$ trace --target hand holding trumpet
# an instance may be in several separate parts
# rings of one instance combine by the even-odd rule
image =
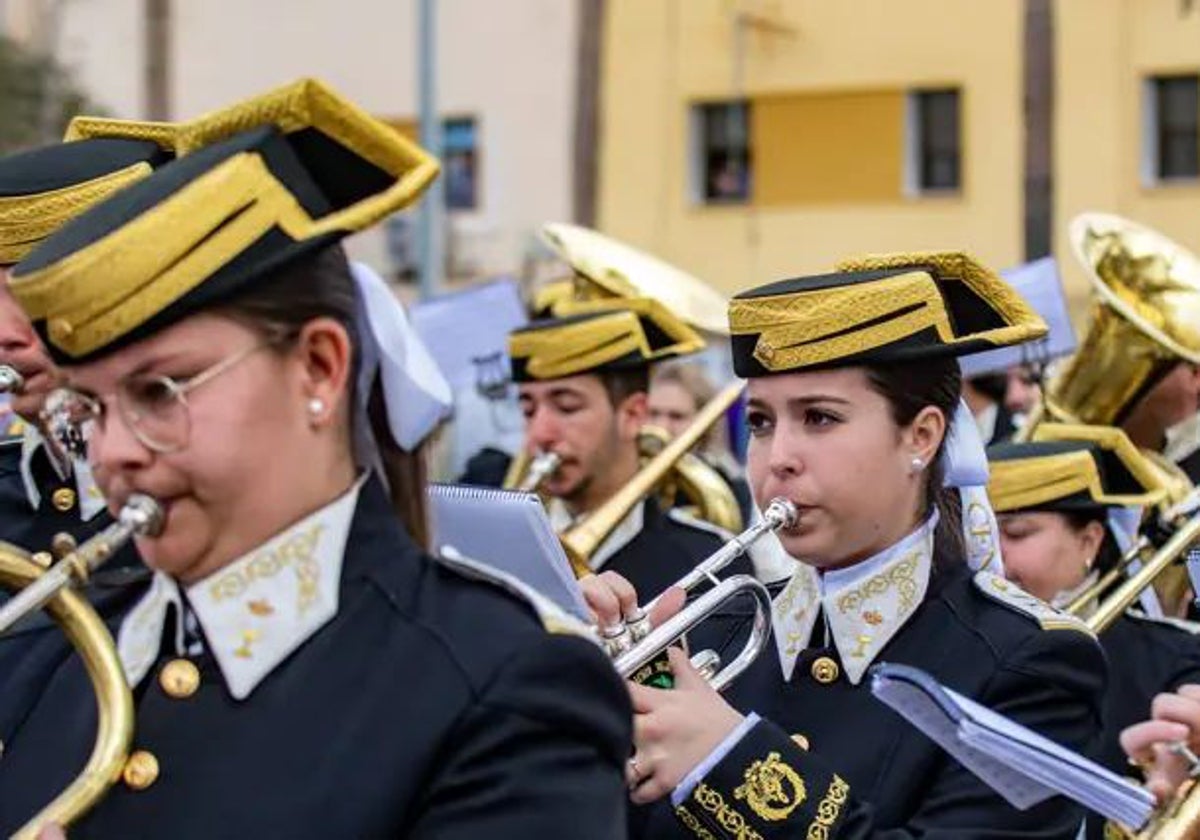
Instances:
[[[1141,767],[1146,772],[1146,787],[1163,803],[1168,802],[1183,784],[1200,773],[1200,763],[1195,755],[1200,749],[1200,685],[1183,685],[1176,692],[1159,694],[1152,702],[1151,719],[1129,727],[1122,732],[1120,738],[1122,747],[1133,763]]]
[[[667,652],[674,681],[672,690],[663,690],[627,681],[635,713],[634,724],[635,755],[628,762],[626,775],[633,803],[647,804],[667,795],[742,722],[743,717],[724,700],[701,672],[694,667],[682,647],[670,647]],[[586,600],[592,610],[599,628],[622,627],[644,619],[638,607],[638,594],[628,581],[614,572],[606,572],[580,580]],[[674,585],[657,598],[647,610],[649,628],[657,627],[677,614],[684,605],[686,592]]]

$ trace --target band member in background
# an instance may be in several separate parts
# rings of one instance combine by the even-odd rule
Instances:
[[[677,650],[671,653],[677,687],[669,692],[632,685],[637,749],[627,772],[635,803],[658,803],[633,819],[635,837],[851,837],[878,836],[1075,838],[1083,812],[1058,798],[1021,812],[873,697],[867,669],[876,661],[917,665],[948,686],[1073,749],[1087,750],[1099,733],[1104,661],[1099,646],[1080,622],[1066,618],[993,572],[970,569],[959,524],[959,497],[941,478],[950,461],[984,456],[976,437],[972,452],[956,451],[957,423],[974,424],[961,406],[958,355],[1031,340],[1045,333],[1042,321],[996,274],[961,253],[927,253],[851,260],[836,274],[787,280],[739,294],[729,306],[735,373],[748,379],[749,477],[758,505],[782,495],[799,507],[799,523],[778,534],[795,570],[773,602],[774,645],[721,696],[715,693]],[[715,646],[697,630],[691,638],[694,648]],[[589,592],[612,582],[603,575],[588,583]]]
[[[999,518],[1003,560],[1007,577],[1034,595],[1062,609],[1087,594],[1099,578],[1115,566],[1132,543],[1141,511],[1159,502],[1164,494],[1156,470],[1120,430],[1110,427],[1045,424],[1037,429],[1037,442],[999,445],[988,450],[991,463],[990,498]],[[1180,619],[1152,618],[1131,609],[1101,633],[1100,639],[1114,677],[1106,685],[1104,712],[1105,734],[1095,757],[1115,772],[1124,773],[1128,768],[1118,735],[1125,728],[1142,719],[1154,696],[1200,680],[1200,626]],[[1089,836],[1103,837],[1103,819],[1089,816]],[[1094,598],[1078,614],[1085,619],[1096,607]]]
[[[648,397],[648,420],[651,425],[661,428],[674,436],[683,431],[694,419],[698,413],[717,393],[717,388],[701,363],[697,361],[677,361],[657,366],[652,374]],[[701,440],[694,451],[715,469],[728,484],[736,499],[744,522],[753,521],[752,500],[741,466],[735,459],[729,445],[728,432],[724,423],[718,421]]]
[[[964,399],[971,411],[979,428],[980,435],[985,445],[1002,441],[1012,436],[1015,429],[1012,414],[1006,406],[1005,398],[1007,379],[1004,373],[992,373],[965,379],[963,385]]]
[[[98,481],[114,511],[134,492],[153,494],[164,505],[164,530],[137,545],[155,575],[117,627],[118,652],[135,697],[135,743],[120,782],[68,833],[77,837],[551,837],[570,824],[573,837],[616,838],[623,834],[623,765],[630,747],[628,698],[596,645],[568,631],[572,622],[478,564],[430,557],[418,545],[425,495],[409,491],[391,455],[416,446],[442,411],[449,388],[380,336],[401,329],[399,306],[365,306],[371,277],[352,273],[337,241],[411,201],[437,171],[430,157],[320,83],[304,81],[187,124],[181,159],[75,220],[14,269],[11,287],[68,377],[58,405],[84,429]],[[0,769],[0,831],[10,832],[77,772],[92,738],[96,713],[83,666],[74,658],[40,686],[32,711],[8,733]]]
[[[0,158],[0,364],[16,370],[23,385],[10,396],[12,409],[21,419],[20,436],[0,444],[0,539],[31,551],[47,551],[55,534],[66,532],[81,540],[110,523],[104,502],[86,464],[47,440],[40,416],[46,395],[61,382],[60,374],[27,317],[7,288],[7,271],[49,235],[91,205],[148,176],[156,168],[171,160],[171,125],[124,123],[93,136]],[[134,551],[123,551],[100,581],[138,563]]]
[[[526,424],[526,447],[532,452],[555,452],[561,457],[561,465],[541,486],[550,499],[547,512],[560,532],[586,517],[614,496],[640,469],[638,434],[647,421],[650,364],[696,351],[704,345],[698,334],[655,301],[645,298],[616,298],[579,305],[573,314],[538,320],[510,335],[509,350]],[[591,568],[616,571],[644,592],[660,592],[720,546],[729,535],[673,509],[664,510],[652,495],[637,503],[588,560]],[[749,571],[749,562],[742,559],[730,571]]]

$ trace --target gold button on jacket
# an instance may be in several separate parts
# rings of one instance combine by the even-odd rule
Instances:
[[[157,780],[160,770],[158,760],[151,752],[144,750],[137,750],[130,755],[125,764],[122,775],[124,783],[132,790],[143,790],[151,786]]]
[[[70,488],[63,487],[58,489],[53,492],[51,499],[53,505],[59,512],[68,512],[73,508],[76,502],[76,492]]]
[[[166,664],[161,671],[159,677],[160,685],[165,693],[172,698],[181,699],[189,697],[197,691],[200,683],[200,674],[196,665],[191,661],[184,659],[176,659]]]
[[[813,661],[811,668],[811,672],[814,679],[818,682],[824,684],[829,684],[838,679],[840,673],[840,669],[836,661],[829,657],[822,656]]]

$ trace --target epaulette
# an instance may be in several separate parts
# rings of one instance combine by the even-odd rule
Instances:
[[[1180,618],[1168,616],[1151,616],[1139,610],[1130,609],[1126,611],[1126,616],[1134,620],[1173,627],[1193,635],[1200,635],[1200,623]]]
[[[533,588],[516,577],[483,562],[466,557],[449,546],[444,546],[432,556],[440,565],[470,580],[483,582],[499,588],[531,607],[546,631],[550,633],[581,636],[599,644],[599,639],[588,625]]]
[[[673,507],[667,510],[667,517],[680,524],[710,533],[725,541],[731,540],[735,535],[720,526],[689,513],[679,507]]]
[[[986,597],[1034,620],[1045,630],[1076,630],[1094,638],[1095,635],[1082,620],[1055,608],[1025,591],[1013,582],[986,570],[981,570],[974,575],[973,581],[976,587]]]

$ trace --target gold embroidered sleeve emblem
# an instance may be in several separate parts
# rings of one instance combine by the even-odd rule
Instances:
[[[770,822],[785,820],[806,798],[805,784],[798,772],[783,761],[779,752],[770,752],[765,760],[755,761],[744,773],[744,783],[733,792],[736,800],[744,800],[759,817]]]

